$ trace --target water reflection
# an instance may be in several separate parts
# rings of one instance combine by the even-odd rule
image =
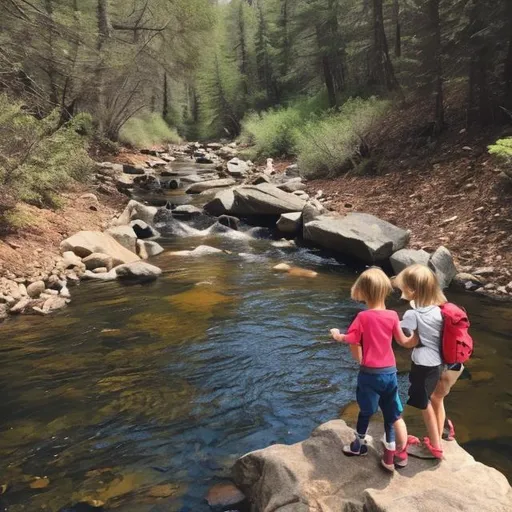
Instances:
[[[117,283],[89,283],[74,291],[72,307],[51,318],[21,318],[3,325],[1,386],[0,483],[9,482],[10,488],[0,501],[10,511],[63,510],[78,502],[115,507],[121,511],[207,511],[203,498],[208,487],[227,477],[233,460],[242,453],[274,443],[292,443],[303,439],[320,423],[339,416],[341,407],[353,401],[357,370],[346,347],[329,343],[326,330],[332,326],[345,327],[359,307],[348,299],[353,274],[334,260],[324,260],[317,252],[301,249],[296,253],[271,246],[267,240],[237,241],[218,239],[165,241],[166,248],[189,249],[202,242],[246,253],[200,258],[170,258],[164,253],[154,260],[167,272],[162,279],[149,285],[125,287]],[[512,352],[508,338],[512,329],[512,309],[491,304],[477,297],[455,296],[468,310],[473,321],[477,349],[465,375],[448,399],[447,408],[468,451],[512,476],[511,457],[512,392],[509,388]],[[310,279],[272,273],[272,266],[283,261],[317,270],[320,276]],[[398,348],[401,393],[406,393],[410,354]],[[422,420],[409,410],[406,417],[413,433],[421,434]],[[29,488],[35,477],[49,477],[49,486],[38,490]],[[354,410],[349,408],[342,415],[353,419]]]

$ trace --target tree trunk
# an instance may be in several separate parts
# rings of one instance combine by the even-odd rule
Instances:
[[[323,67],[324,79],[328,95],[329,103],[329,107],[333,108],[337,106],[337,101],[336,94],[333,77],[328,56],[324,55],[322,59]]]
[[[395,28],[395,57],[400,58],[402,53],[401,44],[401,34],[400,11],[400,7],[399,0],[393,0],[393,25]]]
[[[163,119],[167,122],[168,117],[169,113],[168,94],[167,74],[168,73],[164,72],[163,94],[163,104],[162,113]]]
[[[98,34],[96,46],[98,54],[98,62],[96,68],[96,78],[97,82],[96,87],[97,92],[96,105],[96,119],[98,126],[99,133],[104,133],[106,128],[105,124],[106,114],[105,69],[104,47],[106,43],[111,36],[111,26],[108,9],[108,0],[97,0],[97,16]]]
[[[505,63],[504,80],[505,87],[504,92],[504,105],[508,110],[512,110],[512,2],[509,2],[508,11],[508,24],[507,22],[509,37],[508,46],[508,50]],[[512,112],[510,115],[512,116]]]
[[[432,76],[433,78],[432,82],[433,86],[432,89],[434,93],[434,132],[436,135],[440,133],[444,127],[445,122],[444,117],[444,102],[443,79],[442,58],[441,35],[441,24],[439,8],[440,4],[440,0],[429,0],[428,7],[428,13],[429,17],[431,45],[429,53],[433,56]]]
[[[395,74],[393,65],[390,59],[387,38],[385,32],[383,16],[383,0],[373,0],[373,30],[374,34],[373,49],[373,67],[370,82],[380,86],[386,87],[388,91],[398,90],[399,86]]]
[[[48,64],[45,70],[48,76],[50,84],[50,102],[55,108],[59,103],[59,97],[56,79],[57,79],[57,72],[55,62],[56,61],[54,48],[55,34],[53,11],[53,4],[52,0],[45,0],[45,8],[47,16],[47,20],[45,20],[48,30]]]
[[[249,92],[248,87],[248,71],[247,52],[246,31],[244,13],[244,7],[243,2],[240,2],[238,16],[239,39],[240,57],[240,64],[239,68],[242,76],[242,84],[244,95],[247,96]]]

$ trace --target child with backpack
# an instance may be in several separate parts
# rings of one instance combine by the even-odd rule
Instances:
[[[408,404],[421,410],[429,436],[424,438],[420,451],[429,453],[431,457],[438,459],[443,457],[441,442],[446,417],[444,406],[444,399],[462,371],[462,363],[471,355],[473,343],[467,331],[469,324],[466,313],[455,305],[448,302],[439,285],[436,275],[427,266],[416,264],[406,268],[395,278],[394,283],[402,292],[402,297],[411,302],[413,309],[406,312],[401,323],[402,329],[407,329],[417,333],[413,339],[404,343],[397,339],[398,343],[407,348],[413,348],[411,369],[409,377],[410,383]],[[459,365],[446,369],[445,363]],[[409,437],[409,443],[415,443],[414,438]],[[410,453],[414,453],[415,449],[411,448]],[[453,438],[452,431],[449,436]]]
[[[385,300],[392,291],[391,281],[380,268],[370,268],[361,274],[352,287],[351,296],[354,300],[364,302],[368,309],[359,313],[349,327],[346,334],[341,334],[338,329],[332,329],[331,334],[334,340],[350,344],[353,357],[361,364],[357,384],[357,400],[360,410],[357,423],[355,439],[343,449],[344,454],[350,456],[361,456],[367,454],[367,432],[371,416],[377,412],[379,405],[383,413],[386,437],[385,450],[381,461],[382,467],[394,472],[395,466],[405,467],[408,461],[407,448],[407,429],[402,417],[403,408],[398,393],[396,361],[392,348],[393,337],[404,345],[414,337],[407,338],[402,331],[397,313],[386,309]]]

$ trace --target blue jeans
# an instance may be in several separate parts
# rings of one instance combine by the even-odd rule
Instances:
[[[366,373],[361,370],[358,376],[357,391],[356,395],[360,411],[357,424],[357,432],[360,438],[366,435],[371,417],[377,412],[379,407],[382,411],[384,416],[384,423],[387,442],[395,442],[395,437],[393,425],[401,416],[403,411],[402,404],[399,397],[398,390],[397,374],[396,370],[392,372],[380,373]]]

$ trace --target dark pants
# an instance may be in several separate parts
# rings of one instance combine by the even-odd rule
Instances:
[[[382,411],[384,416],[384,423],[386,434],[386,442],[395,442],[395,437],[393,425],[401,416],[403,409],[398,393],[397,372],[391,373],[370,373],[360,372],[358,376],[357,395],[357,400],[360,410],[356,429],[359,437],[363,437],[366,435],[371,417],[377,412],[379,407]]]

